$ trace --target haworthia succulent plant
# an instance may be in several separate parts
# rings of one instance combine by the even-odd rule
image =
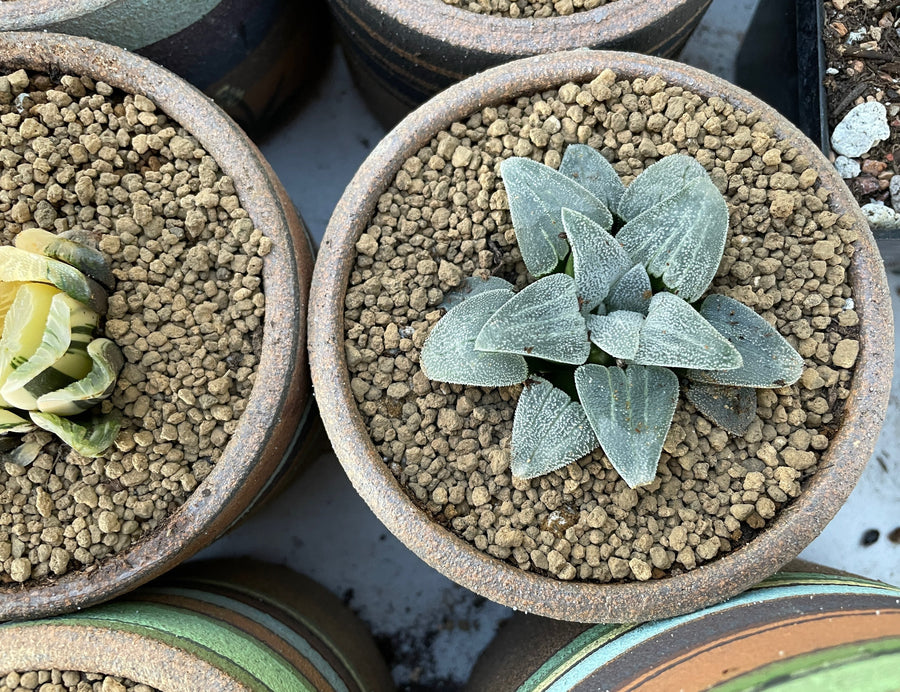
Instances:
[[[514,296],[513,291],[506,289],[498,289],[479,294],[465,301],[447,313],[433,328],[427,338],[420,357],[420,362],[424,372],[430,379],[450,383],[477,386],[507,386],[523,382],[528,377],[528,369],[524,358],[520,355],[505,353],[492,353],[476,350],[475,342],[482,328],[498,309]]]
[[[445,296],[441,306],[448,311],[465,300],[474,296],[491,290],[504,289],[512,291],[514,287],[510,282],[498,277],[491,277],[484,279],[474,276],[467,278],[460,287]]]
[[[570,251],[562,236],[563,230],[561,215],[562,207],[581,212],[607,228],[612,226],[612,217],[606,206],[585,188],[559,172],[530,159],[522,158],[510,158],[501,163],[501,173],[506,190],[513,224],[519,248],[528,271],[537,278],[553,272]]]
[[[756,417],[757,403],[756,389],[746,387],[734,387],[698,382],[689,380],[685,388],[686,397],[696,406],[700,413],[728,432],[734,435],[743,435]]]
[[[544,475],[575,461],[589,453],[596,447],[597,441],[580,404],[571,400],[569,396],[545,380],[537,378],[524,386],[514,417],[511,453],[511,468],[514,475],[526,479]]]
[[[582,364],[587,358],[590,348],[585,321],[581,313],[574,279],[564,274],[555,274],[538,280],[525,288],[502,305],[483,325],[475,341],[475,349],[480,352],[511,353],[567,364]]]
[[[798,380],[804,362],[788,343],[754,311],[724,296],[709,296],[698,311],[692,305],[707,289],[720,263],[728,228],[728,207],[704,169],[692,158],[675,154],[649,167],[625,189],[605,157],[587,146],[569,145],[558,172],[531,159],[507,159],[501,166],[517,240],[527,269],[539,279],[517,293],[502,279],[471,279],[444,300],[447,313],[431,330],[419,360],[429,378],[457,384],[499,386],[525,382],[514,416],[510,463],[514,475],[531,479],[583,458],[598,443],[623,480],[632,487],[652,483],[678,399],[678,378],[669,367],[686,371],[686,395],[702,414],[732,434],[742,434],[756,417],[755,387],[780,387]]]
[[[733,369],[712,369],[691,373],[691,377],[697,380],[732,386],[762,388],[778,388],[797,380],[802,373],[803,359],[774,328],[752,309],[729,297],[716,294],[707,297],[701,305],[700,314],[721,334],[730,342],[741,355],[743,363],[741,367]]]
[[[728,213],[726,203],[705,172],[702,177],[695,178],[677,192],[630,220],[616,237],[634,260],[645,265],[649,274],[662,279],[666,287],[689,302],[697,301],[709,286],[718,268],[724,249],[728,228]]]
[[[610,210],[616,210],[626,189],[612,165],[596,150],[589,146],[578,144],[570,144],[563,155],[559,170],[563,174],[572,179],[588,190]]]
[[[575,370],[576,387],[587,418],[609,460],[630,487],[648,484],[654,480],[661,451],[674,415],[678,396],[678,379],[669,369],[658,367],[630,366],[626,369],[589,364]]]
[[[562,209],[562,219],[566,237],[571,247],[571,257],[572,271],[578,291],[578,297],[582,299],[584,309],[591,310],[598,306],[608,295],[612,287],[634,264],[621,245],[604,227],[578,212],[568,209]]]

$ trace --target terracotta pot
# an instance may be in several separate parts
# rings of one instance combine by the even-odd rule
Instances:
[[[651,623],[588,626],[517,614],[506,623],[475,665],[466,689],[470,692],[505,692],[533,690],[701,690],[713,689],[732,692],[779,688],[777,684],[789,678],[795,689],[850,689],[883,690],[900,688],[900,589],[854,576],[817,572],[816,566],[798,562],[745,593],[722,604],[688,615]]]
[[[387,126],[391,126],[411,110],[439,91],[473,74],[514,59],[540,54],[582,48],[602,48],[665,56],[675,55],[685,43],[712,0],[617,0],[600,7],[566,16],[530,19],[483,15],[446,4],[443,0],[329,0],[356,83],[376,116]]]
[[[76,571],[43,582],[0,586],[0,621],[44,616],[85,607],[126,592],[175,566],[222,534],[267,493],[296,459],[304,457],[303,446],[316,444],[307,434],[316,421],[307,372],[305,341],[307,295],[312,266],[311,242],[301,219],[275,175],[248,137],[208,98],[176,76],[137,55],[88,39],[52,34],[0,32],[0,65],[4,71],[26,70],[87,76],[124,90],[145,95],[193,135],[233,181],[240,201],[252,220],[272,241],[272,252],[265,258],[263,272],[266,300],[263,340],[255,385],[235,431],[211,473],[162,525],[127,550],[91,567],[88,573]]]
[[[244,127],[258,128],[303,85],[323,70],[323,50],[327,55],[327,14],[321,0],[192,0],[188,2],[133,0],[18,0],[0,3],[0,31],[41,30],[88,37],[116,45],[145,56],[171,70],[204,91]]]
[[[829,162],[799,131],[765,104],[724,81],[696,69],[657,58],[609,52],[576,51],[521,60],[480,74],[443,92],[409,116],[384,138],[357,172],[331,218],[316,265],[310,304],[310,357],[318,404],[330,439],[353,485],[385,525],[416,554],[448,577],[482,595],[520,610],[559,619],[587,622],[645,621],[691,611],[727,598],[762,580],[795,556],[822,530],[852,490],[873,448],[886,411],[893,359],[890,302],[884,270],[868,228],[851,196]],[[379,199],[406,160],[452,124],[487,106],[505,103],[570,82],[588,82],[606,67],[626,78],[659,76],[670,85],[682,86],[704,97],[720,96],[745,111],[756,111],[774,127],[775,135],[803,153],[830,194],[832,211],[853,216],[860,239],[855,245],[850,275],[860,322],[860,353],[842,424],[799,497],[742,547],[725,556],[683,574],[643,582],[606,584],[562,581],[527,571],[485,554],[431,519],[397,482],[370,439],[350,386],[344,347],[344,300],[356,253],[355,243],[368,226]]]
[[[122,599],[75,614],[49,619],[0,625],[0,674],[55,669],[119,676],[166,691],[187,690],[323,690],[380,691],[393,689],[387,669],[365,627],[337,598],[317,583],[284,567],[246,560],[223,560],[188,564],[173,574]]]

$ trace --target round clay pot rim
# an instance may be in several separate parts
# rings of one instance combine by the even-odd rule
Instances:
[[[310,307],[310,360],[318,405],[332,444],[353,485],[379,518],[404,544],[449,578],[493,600],[520,610],[554,618],[588,622],[644,621],[692,611],[734,595],[771,574],[796,555],[823,529],[853,489],[874,447],[887,406],[893,360],[893,335],[890,296],[883,268],[871,234],[853,198],[831,164],[793,125],[751,94],[701,70],[667,60],[628,53],[582,50],[523,59],[486,71],[446,90],[408,116],[380,142],[358,171],[335,210],[322,243],[313,278]],[[757,536],[737,550],[683,574],[653,581],[603,584],[562,581],[528,572],[486,554],[433,521],[401,488],[371,442],[350,388],[345,355],[342,313],[348,279],[356,255],[355,242],[367,226],[379,198],[405,160],[451,124],[489,105],[495,105],[574,81],[588,81],[606,67],[626,78],[660,76],[670,85],[681,86],[706,98],[721,97],[742,110],[759,111],[780,138],[805,153],[823,185],[832,191],[832,210],[853,216],[860,239],[855,244],[851,278],[860,319],[860,352],[842,426],[802,493]]]
[[[67,0],[63,3],[58,0],[16,0],[12,2],[0,2],[0,21],[3,25],[5,30],[21,30],[70,20],[83,15],[94,12],[114,3],[118,0]]]
[[[184,689],[185,680],[205,680],[216,685],[210,689],[244,691],[248,689],[209,660],[177,644],[177,640],[164,634],[160,637],[149,636],[140,629],[112,621],[67,621],[64,617],[63,621],[47,620],[11,624],[0,628],[0,641],[3,647],[3,659],[0,663],[0,676],[9,671],[25,672],[50,669],[123,677],[159,690]]]
[[[87,607],[132,589],[183,561],[237,521],[250,501],[235,507],[234,497],[256,499],[271,480],[256,468],[264,450],[278,462],[285,462],[298,421],[309,414],[312,404],[306,365],[305,337],[309,274],[312,263],[311,245],[298,214],[262,154],[244,133],[213,101],[172,73],[131,52],[90,39],[43,32],[0,32],[0,63],[6,68],[87,76],[123,90],[147,96],[174,121],[191,133],[233,182],[240,201],[256,227],[273,241],[271,253],[264,258],[263,278],[267,300],[262,345],[255,383],[236,429],[210,474],[188,495],[184,503],[128,549],[62,575],[0,588],[0,620],[40,617]]]
[[[576,12],[571,15],[542,18],[517,18],[480,14],[437,0],[366,0],[369,4],[383,14],[392,17],[412,30],[448,44],[480,53],[498,53],[511,56],[522,56],[576,49],[595,44],[600,39],[609,44],[619,41],[666,15],[692,2],[692,0],[617,0],[593,9]],[[712,0],[701,0],[702,4],[696,14],[703,15]],[[372,38],[388,45],[396,52],[397,47],[372,32]],[[461,79],[466,76],[451,70],[447,74]],[[336,0],[348,13],[347,0]],[[671,40],[668,33],[659,45]],[[647,48],[648,53],[654,52],[659,46]]]

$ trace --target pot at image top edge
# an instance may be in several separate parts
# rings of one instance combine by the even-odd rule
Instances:
[[[205,92],[246,129],[257,131],[306,84],[324,70],[323,49],[327,56],[328,16],[321,0],[164,0],[152,2],[140,0],[14,0],[0,3],[0,31],[47,31],[87,37],[113,44],[144,56],[171,70]]]
[[[813,144],[780,115],[750,94],[700,70],[659,58],[603,51],[574,51],[520,60],[483,72],[443,92],[404,119],[374,150],[346,189],[330,221],[315,268],[310,303],[310,360],[320,413],[337,455],[355,488],[387,528],[423,560],[449,578],[483,596],[516,609],[557,619],[584,622],[629,622],[663,618],[695,610],[729,598],[774,573],[815,538],[846,500],[873,450],[887,408],[893,353],[893,326],[887,282],[876,247],[859,209],[833,168]],[[380,199],[406,161],[428,145],[436,134],[474,113],[570,82],[589,82],[607,68],[626,79],[659,77],[670,86],[683,87],[704,98],[721,98],[745,112],[756,112],[773,128],[775,137],[805,156],[830,194],[831,210],[839,216],[849,215],[858,234],[849,274],[859,318],[859,356],[841,424],[798,497],[737,550],[681,574],[646,581],[597,583],[561,580],[519,568],[479,550],[432,519],[398,482],[372,441],[352,391],[344,345],[344,299],[357,255],[356,244],[369,225]]]
[[[253,224],[271,240],[271,252],[264,257],[262,271],[266,305],[255,383],[236,427],[209,475],[189,494],[183,504],[161,520],[157,528],[128,547],[89,566],[47,579],[10,583],[7,574],[0,584],[0,621],[44,617],[83,608],[118,596],[165,572],[211,543],[279,487],[291,471],[318,446],[318,419],[312,400],[305,347],[307,298],[313,263],[311,240],[301,218],[268,163],[246,134],[207,97],[178,77],[139,55],[89,39],[48,33],[0,32],[0,74],[23,69],[32,73],[85,76],[123,91],[145,96],[192,135],[232,181],[236,195]]]
[[[466,687],[467,692],[505,692],[610,690],[715,690],[739,692],[762,689],[783,689],[778,685],[790,679],[791,689],[854,689],[872,692],[900,689],[900,589],[882,583],[832,571],[798,560],[738,597],[690,615],[641,624],[583,625],[518,614],[500,626],[499,632],[477,662]]]
[[[534,19],[485,15],[446,4],[443,0],[328,0],[356,84],[373,112],[386,127],[391,127],[405,115],[439,91],[473,74],[514,59],[540,54],[583,48],[620,50],[668,57],[677,54],[703,16],[712,0],[614,0],[594,9],[575,12],[570,15]]]
[[[93,673],[122,678],[160,690],[216,690],[290,692],[298,690],[365,692],[385,692],[393,688],[387,668],[366,628],[333,594],[312,580],[282,566],[243,559],[193,562],[121,599],[68,616],[0,625],[0,683],[11,671],[22,673],[54,670]]]

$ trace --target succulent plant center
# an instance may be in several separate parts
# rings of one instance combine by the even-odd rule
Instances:
[[[713,294],[701,300],[717,271],[725,246],[729,218],[726,202],[700,163],[685,155],[672,155],[650,166],[626,188],[608,161],[590,146],[569,145],[557,170],[527,158],[508,158],[500,167],[516,237],[527,270],[538,279],[517,293],[503,278],[469,278],[462,289],[444,300],[447,311],[428,336],[421,355],[421,366],[430,379],[454,384],[494,387],[524,384],[515,413],[511,446],[511,472],[522,478],[534,478],[573,463],[599,446],[630,488],[652,483],[677,403],[680,381],[687,397],[702,414],[732,434],[742,435],[756,415],[756,388],[781,388],[798,380],[804,360],[772,326],[750,308],[729,297]]]
[[[39,428],[51,431],[83,456],[95,457],[107,449],[118,432],[119,424],[116,414],[94,415],[88,411],[112,393],[117,376],[124,362],[118,347],[110,339],[92,337],[107,306],[104,286],[111,287],[114,280],[103,254],[86,244],[36,228],[22,230],[15,238],[15,246],[0,247],[0,398],[0,434],[23,433]],[[36,456],[41,447],[25,443],[13,451],[13,461],[25,465]]]

